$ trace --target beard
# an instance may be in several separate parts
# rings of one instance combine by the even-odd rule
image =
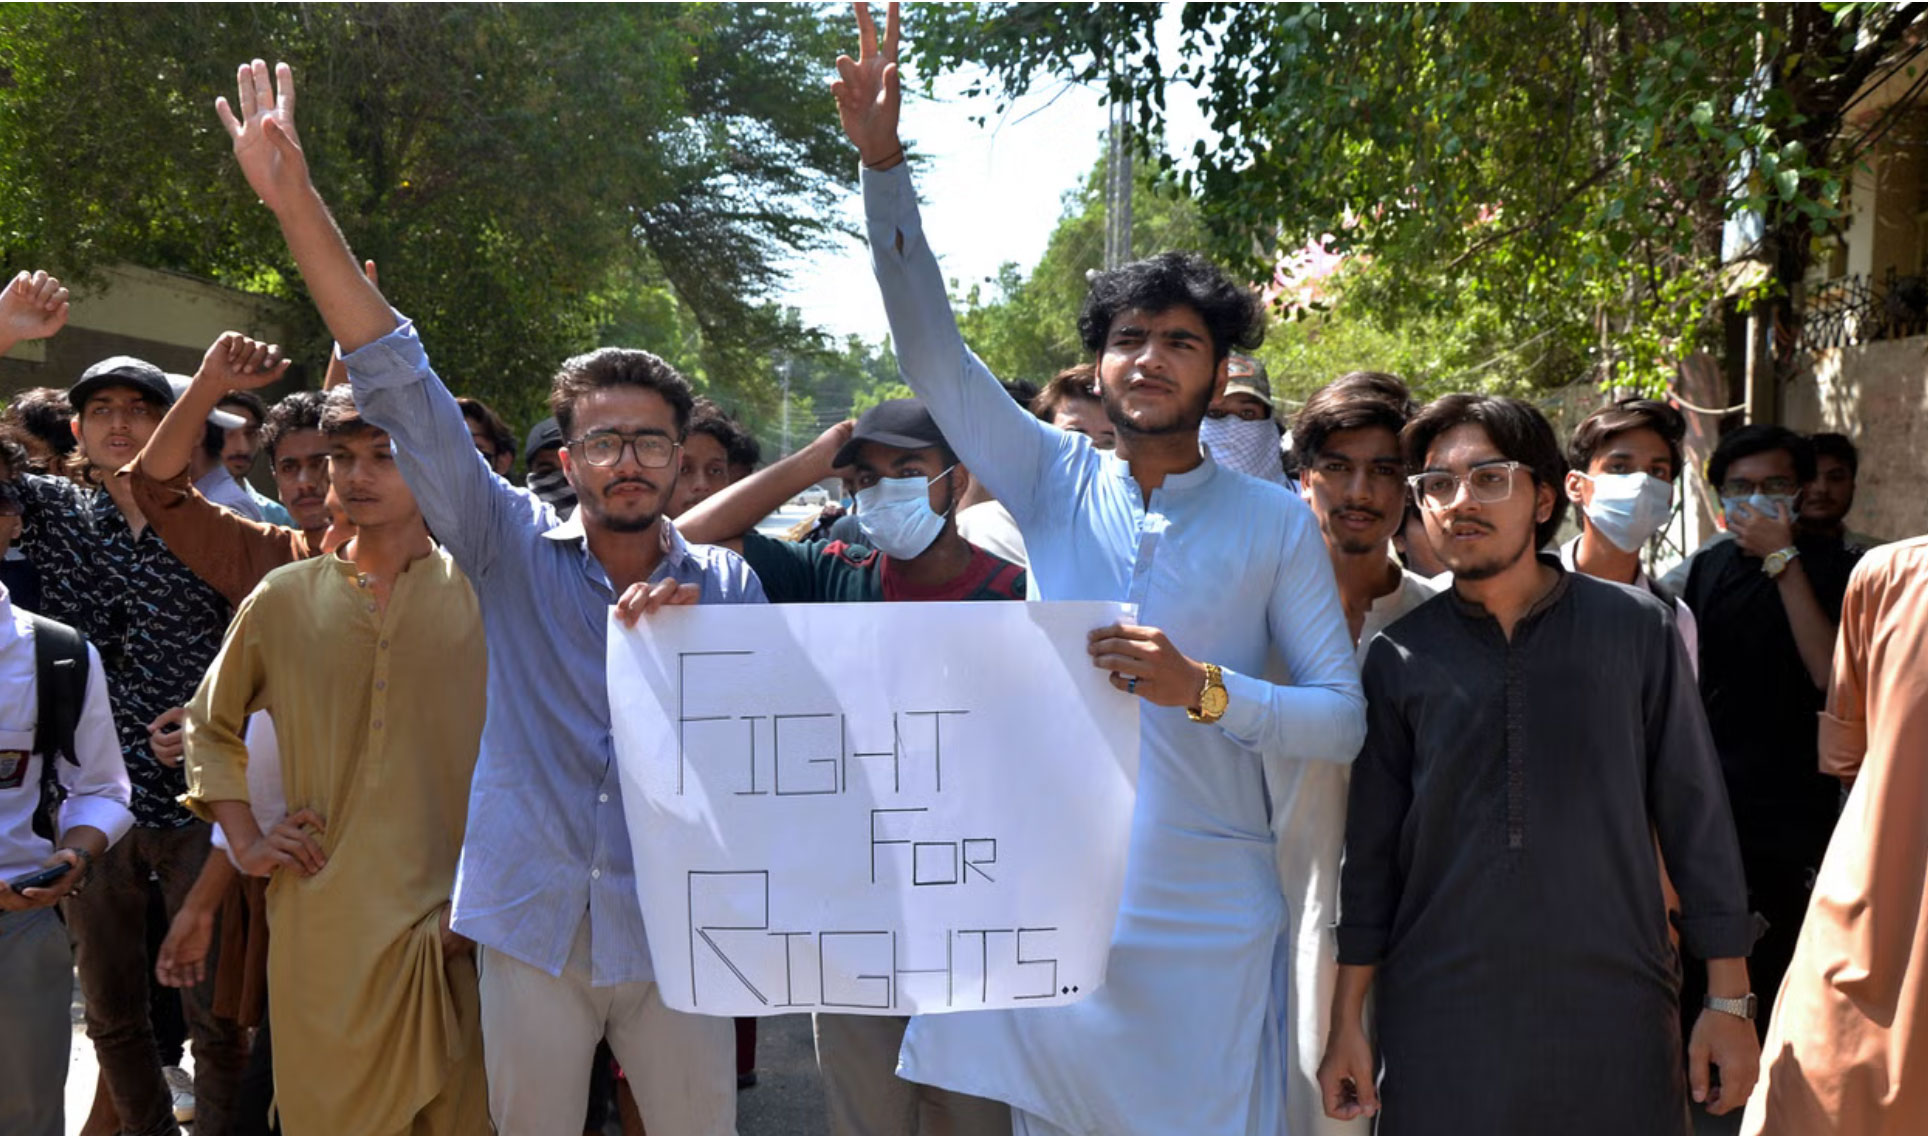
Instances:
[[[1107,419],[1119,434],[1140,437],[1151,437],[1196,432],[1211,403],[1212,388],[1208,384],[1200,393],[1193,406],[1180,406],[1166,421],[1141,424],[1130,419],[1119,400],[1108,387],[1101,387],[1101,400]]]
[[[1492,578],[1501,574],[1522,560],[1533,556],[1536,549],[1537,526],[1528,531],[1512,554],[1494,553],[1477,560],[1463,560],[1447,551],[1435,550],[1457,579],[1475,582]],[[1450,550],[1450,536],[1447,545]]]

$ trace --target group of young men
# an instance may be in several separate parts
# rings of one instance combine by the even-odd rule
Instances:
[[[102,361],[66,391],[74,454],[4,449],[0,536],[23,554],[0,599],[0,872],[0,1044],[0,1132],[60,1134],[71,966],[76,964],[116,1132],[178,1131],[151,1010],[153,983],[181,988],[194,1049],[196,1133],[580,1133],[599,1042],[614,1052],[646,1128],[662,1136],[734,1132],[739,1054],[730,1021],[670,1011],[657,991],[615,766],[604,664],[609,614],[633,626],[669,604],[1126,600],[1134,617],[1089,632],[1088,659],[1141,714],[1138,796],[1106,983],[1072,1005],[904,1018],[816,1016],[830,1127],[838,1136],[1132,1134],[1384,1133],[1686,1133],[1692,1100],[1765,1133],[1906,1132],[1923,856],[1918,755],[1927,716],[1928,542],[1865,552],[1847,530],[1854,451],[1761,425],[1728,433],[1707,466],[1731,535],[1691,556],[1677,585],[1650,578],[1640,557],[1674,508],[1685,424],[1668,403],[1624,398],[1591,414],[1564,444],[1530,403],[1453,394],[1421,407],[1396,376],[1357,371],[1318,390],[1292,420],[1292,477],[1258,346],[1260,301],[1198,256],[1172,252],[1094,277],[1078,326],[1091,361],[1015,398],[961,341],[899,143],[895,5],[882,40],[860,4],[861,56],[838,59],[837,109],[859,155],[872,260],[903,375],[913,389],[755,473],[754,442],[654,354],[609,347],[564,361],[513,486],[516,435],[486,405],[454,396],[330,219],[295,131],[293,74],[255,60],[218,110],[247,183],[273,213],[339,351],[324,387],[265,408],[254,393],[288,372],[276,347],[228,333],[184,382],[126,356]],[[23,273],[0,293],[0,341],[57,333],[68,297],[56,279]],[[855,514],[802,541],[755,531],[781,503],[834,476],[850,485]],[[243,485],[258,444],[281,492],[276,516]],[[170,929],[155,963],[145,933],[157,887]],[[1580,533],[1552,545],[1570,507]]]

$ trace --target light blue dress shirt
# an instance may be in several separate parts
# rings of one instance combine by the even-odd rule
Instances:
[[[1287,917],[1275,861],[1262,754],[1282,759],[1351,762],[1364,738],[1364,699],[1327,552],[1310,509],[1286,488],[1222,469],[1208,458],[1145,496],[1124,462],[1080,436],[1045,425],[1016,404],[960,339],[936,261],[925,240],[907,167],[862,174],[872,259],[904,378],[927,405],[960,460],[1009,508],[1027,542],[1032,579],[1046,600],[1125,600],[1138,605],[1138,623],[1162,629],[1185,655],[1222,666],[1229,706],[1216,725],[1191,723],[1183,709],[1143,706],[1139,784],[1123,894],[1104,986],[1081,1002],[1058,1007],[925,1016],[912,1020],[899,1058],[905,1078],[1001,1100],[1070,1133],[1115,1136],[1274,1136],[1284,1130]],[[1291,686],[1257,677],[1282,670]]]
[[[478,943],[560,976],[585,913],[590,922],[592,981],[595,986],[649,980],[653,975],[613,752],[606,680],[606,627],[616,595],[600,563],[590,554],[579,518],[563,523],[546,503],[495,475],[475,448],[457,402],[432,370],[411,322],[344,357],[362,416],[391,435],[400,467],[432,532],[466,572],[480,600],[489,652],[488,705],[454,895],[453,928]],[[666,520],[666,554],[652,578],[700,585],[702,603],[765,602],[761,585],[742,559],[724,549],[686,543]]]

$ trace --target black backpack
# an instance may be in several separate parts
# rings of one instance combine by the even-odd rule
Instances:
[[[67,794],[58,777],[57,762],[62,759],[78,767],[75,737],[87,690],[89,667],[86,643],[80,633],[68,625],[33,615],[37,712],[33,747],[42,758],[39,799],[32,821],[33,833],[51,842],[57,842],[56,827],[59,809]]]

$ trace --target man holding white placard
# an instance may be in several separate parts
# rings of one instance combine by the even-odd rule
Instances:
[[[859,5],[862,59],[839,58],[835,90],[843,126],[860,151],[871,254],[904,378],[923,399],[959,456],[1010,510],[1024,535],[1039,590],[1050,599],[1121,600],[1137,605],[1137,620],[1092,631],[1089,653],[1118,689],[1144,699],[1137,809],[1106,986],[1075,1005],[916,1018],[900,1055],[903,1077],[1011,1102],[1016,1134],[1273,1134],[1283,1127],[1286,916],[1273,854],[1260,752],[1290,760],[1350,761],[1363,739],[1363,700],[1328,557],[1312,513],[1285,489],[1224,471],[1199,450],[1198,423],[1226,382],[1229,351],[1258,344],[1260,302],[1198,257],[1169,253],[1095,278],[1079,326],[1097,365],[1100,391],[1118,443],[1108,454],[1018,408],[958,335],[941,273],[924,236],[898,133],[897,6],[881,49],[866,5]],[[1277,686],[1258,677],[1280,663],[1295,683]]]
[[[732,547],[746,556],[772,603],[815,603],[855,600],[922,601],[1024,599],[1024,570],[966,542],[958,531],[954,507],[971,482],[922,403],[900,398],[874,406],[855,422],[833,425],[809,446],[696,505],[678,521],[687,539]],[[820,1013],[813,1015],[817,1048],[832,1136],[994,1136],[1011,1131],[1007,1105],[901,1079],[893,1074],[908,1017]],[[791,543],[760,535],[752,527],[786,500],[839,470],[853,471],[860,524],[869,547],[826,541]]]

